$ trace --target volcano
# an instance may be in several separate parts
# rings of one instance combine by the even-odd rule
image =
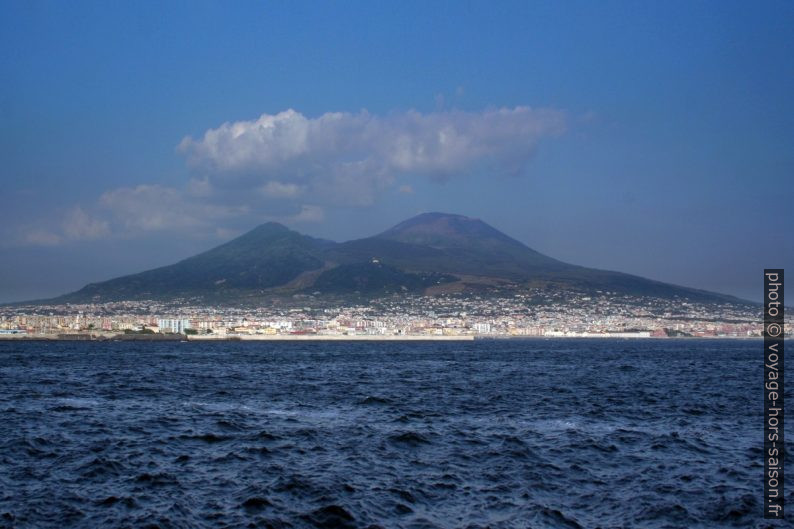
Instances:
[[[563,262],[538,252],[478,219],[448,213],[425,213],[404,221],[378,235],[339,243],[303,235],[277,223],[266,223],[226,243],[171,265],[88,285],[77,291],[46,302],[51,303],[95,303],[128,300],[196,298],[211,302],[226,302],[310,293],[315,296],[375,296],[406,292],[430,295],[449,293],[507,294],[537,288],[581,293],[606,292],[612,294],[707,302],[745,303],[731,296],[674,285],[619,272],[594,269]]]

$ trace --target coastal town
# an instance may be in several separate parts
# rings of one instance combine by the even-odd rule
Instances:
[[[249,340],[288,339],[458,339],[528,337],[605,337],[617,338],[716,337],[745,338],[760,337],[762,332],[762,307],[749,304],[706,304],[683,300],[618,295],[610,292],[577,293],[536,290],[504,297],[467,295],[421,296],[397,295],[365,300],[331,302],[311,296],[297,296],[252,307],[206,306],[190,300],[156,301],[128,301],[99,304],[0,306],[0,339],[180,339],[203,340],[232,339]]]

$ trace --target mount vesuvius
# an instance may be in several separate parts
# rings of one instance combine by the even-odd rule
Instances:
[[[318,296],[373,296],[404,292],[429,295],[447,293],[502,293],[538,288],[588,292],[603,291],[617,294],[682,299],[705,302],[745,302],[730,296],[673,285],[623,273],[576,266],[539,253],[478,219],[453,214],[425,213],[407,220],[376,236],[339,243],[305,236],[278,223],[266,223],[224,244],[171,265],[88,285],[77,291],[46,302],[51,303],[96,303],[126,300],[197,298],[210,302],[248,302],[303,293]]]

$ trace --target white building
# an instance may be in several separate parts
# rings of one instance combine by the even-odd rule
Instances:
[[[476,333],[486,334],[491,332],[491,324],[489,323],[474,323],[473,327]]]
[[[164,333],[184,333],[185,329],[190,328],[190,324],[189,320],[185,319],[159,319],[158,322],[159,332]]]

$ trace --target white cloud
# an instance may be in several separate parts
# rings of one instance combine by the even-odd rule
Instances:
[[[93,240],[107,237],[110,233],[109,223],[105,220],[91,216],[80,207],[76,206],[67,211],[61,218],[60,222],[53,222],[54,226],[45,228],[40,225],[24,227],[16,240],[24,245],[43,246],[56,246],[67,242]]]
[[[49,226],[38,223],[18,232],[14,240],[37,245],[56,245],[71,241],[90,240],[111,236],[128,237],[155,231],[193,236],[231,234],[265,220],[293,223],[322,222],[329,207],[370,206],[387,187],[407,195],[414,193],[416,179],[425,177],[442,183],[463,174],[489,176],[521,174],[541,139],[565,132],[565,114],[559,110],[517,107],[471,112],[444,109],[426,113],[411,111],[377,116],[364,111],[327,113],[311,118],[293,110],[259,116],[256,120],[227,123],[205,132],[199,139],[185,137],[179,146],[193,172],[189,181],[181,188],[149,184],[106,191],[92,208],[75,207]]]
[[[289,217],[287,220],[295,222],[305,223],[314,222],[322,222],[325,218],[325,213],[322,207],[314,205],[303,205],[298,213]]]
[[[212,195],[213,191],[212,186],[207,178],[199,179],[194,178],[189,180],[188,184],[186,189],[189,194],[195,197],[207,197]]]
[[[364,111],[357,113],[327,113],[315,118],[309,118],[291,109],[274,115],[264,114],[255,120],[227,123],[207,131],[198,139],[185,137],[178,148],[186,155],[189,165],[208,179],[254,186],[270,197],[291,197],[303,193],[327,203],[370,204],[378,191],[391,184],[398,174],[420,175],[442,181],[479,168],[502,174],[519,174],[532,156],[537,144],[542,138],[563,133],[565,126],[564,114],[558,110],[517,107],[488,110],[481,112],[445,111],[422,113],[415,111],[377,116]]]
[[[316,222],[324,219],[324,210],[321,206],[301,204],[284,208],[278,213],[268,212],[243,203],[225,204],[189,192],[190,186],[184,192],[175,188],[156,185],[142,185],[135,187],[121,188],[104,193],[99,200],[99,204],[113,219],[117,235],[130,236],[138,232],[185,232],[192,229],[197,237],[209,233],[215,233],[219,236],[237,231],[235,229],[229,230],[229,225],[237,225],[241,219],[249,219],[250,225],[267,220],[286,222]],[[291,185],[279,186],[277,182],[269,189],[288,196],[292,191]]]
[[[285,183],[273,180],[265,183],[259,190],[265,197],[274,198],[290,198],[298,196],[302,192],[303,187],[293,183]]]
[[[94,218],[88,215],[82,208],[78,206],[69,211],[64,220],[63,227],[63,231],[67,239],[74,240],[88,240],[102,238],[110,234],[110,230],[109,223],[105,220]]]
[[[61,244],[64,239],[60,236],[44,229],[33,228],[22,231],[21,241],[23,244],[35,246],[55,246]]]
[[[101,206],[109,211],[115,219],[125,230],[164,231],[212,226],[224,219],[244,215],[248,212],[248,206],[226,206],[213,204],[201,201],[177,189],[158,185],[141,185],[133,188],[121,188],[104,193],[99,200]]]

